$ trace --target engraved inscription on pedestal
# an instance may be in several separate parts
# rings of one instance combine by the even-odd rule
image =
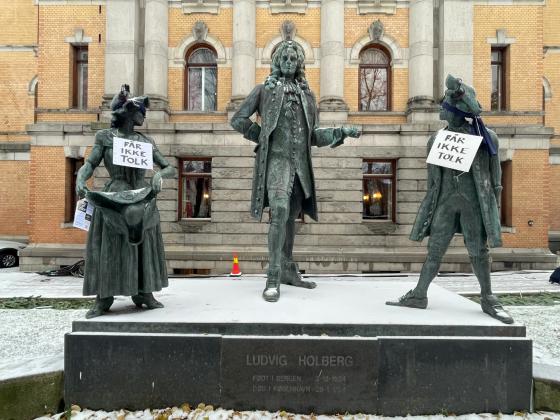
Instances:
[[[298,412],[317,412],[317,408],[321,407],[323,412],[328,411],[337,412],[340,407],[347,407],[350,412],[375,412],[377,396],[377,339],[345,340],[326,338],[295,338],[291,340],[270,338],[236,338],[224,337],[222,351],[222,403],[224,407],[233,406],[245,409],[257,409],[265,407],[269,409],[282,409]]]

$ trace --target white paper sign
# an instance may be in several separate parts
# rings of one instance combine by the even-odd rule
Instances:
[[[151,143],[140,142],[117,137],[113,137],[113,164],[123,166],[145,169],[153,169],[153,157],[152,150],[153,148]]]
[[[83,230],[88,231],[90,226],[93,215],[94,205],[85,199],[82,199],[77,202],[74,218],[73,226]]]
[[[465,172],[469,171],[477,151],[482,141],[482,137],[462,133],[458,133],[445,130],[440,130],[436,136],[427,159],[427,163],[436,165]]]

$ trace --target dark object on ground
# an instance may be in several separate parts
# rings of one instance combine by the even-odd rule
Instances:
[[[59,276],[67,276],[84,277],[84,266],[85,260],[79,260],[79,261],[71,265],[63,267],[62,268],[48,271],[40,272],[38,274],[44,275],[52,277]]]
[[[560,267],[559,267],[555,269],[551,275],[550,279],[550,283],[559,283],[560,285]]]
[[[26,247],[26,244],[18,242],[10,241],[0,241],[0,268],[6,268],[17,267],[19,264],[18,251]]]

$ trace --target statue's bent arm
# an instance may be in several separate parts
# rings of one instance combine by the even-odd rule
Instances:
[[[231,125],[234,129],[242,134],[247,139],[258,144],[261,127],[255,122],[251,121],[250,117],[257,111],[260,115],[261,93],[263,89],[263,85],[257,85],[242,103],[238,111],[234,115],[231,120]]]
[[[94,146],[88,158],[78,172],[76,182],[76,190],[77,194],[81,197],[85,196],[86,190],[85,184],[88,179],[93,175],[94,170],[101,162],[103,158],[103,135],[101,131],[96,134],[95,142]]]

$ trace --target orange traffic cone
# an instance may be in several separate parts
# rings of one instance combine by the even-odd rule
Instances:
[[[232,270],[229,276],[238,277],[242,275],[242,273],[239,268],[239,263],[237,255],[234,255],[233,260],[233,265]]]

